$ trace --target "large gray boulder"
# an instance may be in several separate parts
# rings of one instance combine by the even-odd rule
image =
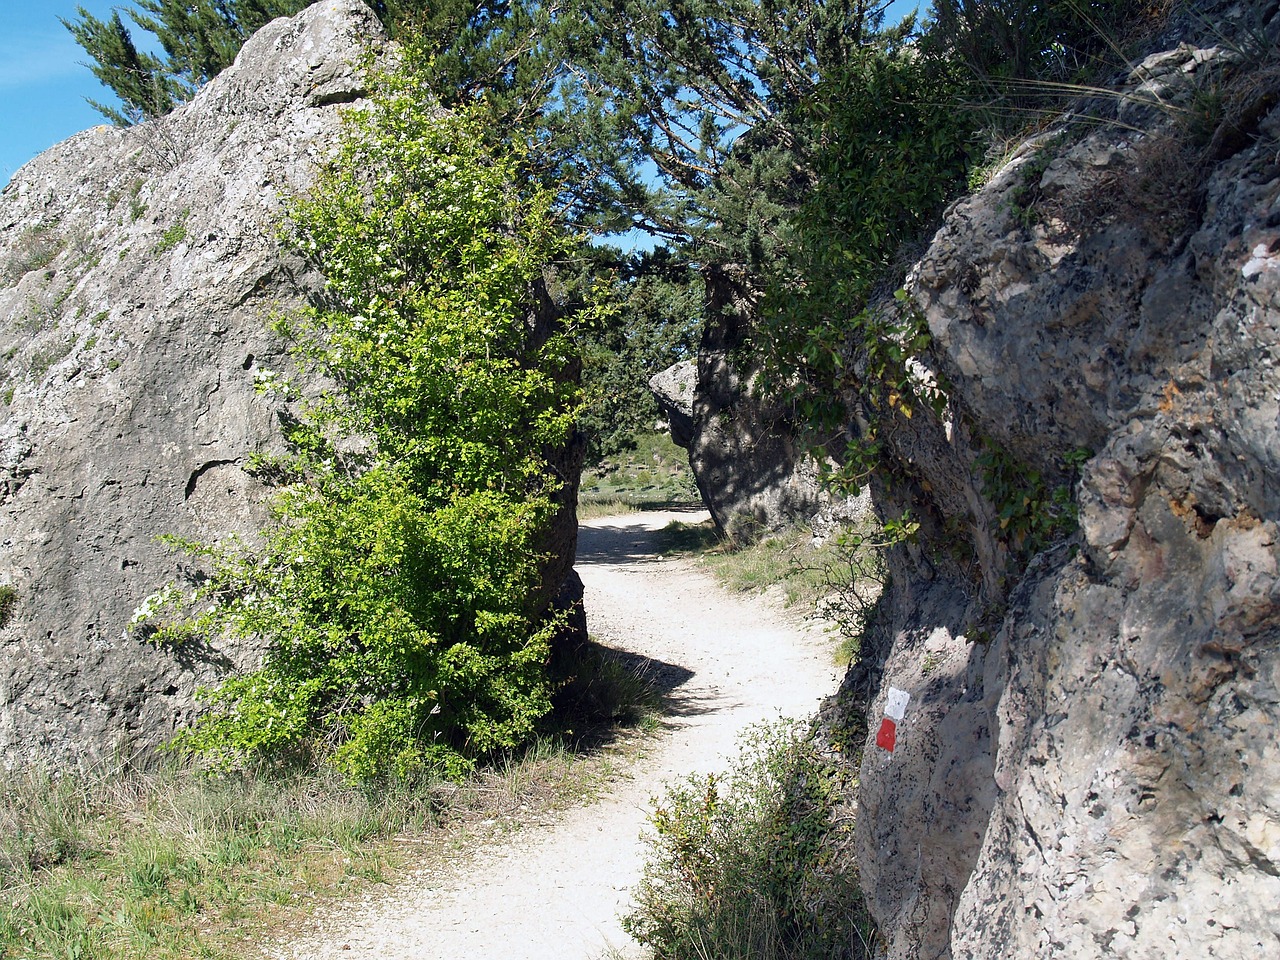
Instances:
[[[87,758],[155,743],[191,714],[195,687],[253,654],[243,649],[185,650],[181,658],[150,646],[129,629],[133,613],[154,590],[177,575],[183,561],[155,539],[166,533],[212,541],[232,533],[253,537],[265,490],[241,468],[250,454],[278,445],[277,403],[254,389],[284,364],[282,346],[266,331],[269,315],[296,307],[321,289],[319,280],[275,238],[284,198],[306,186],[315,162],[333,149],[341,106],[365,94],[358,62],[384,36],[378,20],[360,0],[322,0],[295,18],[271,22],[247,43],[232,66],[172,116],[133,128],[95,127],[58,145],[21,168],[0,196],[0,357],[0,583],[17,594],[0,635],[0,758]]]
[[[821,488],[816,461],[808,454],[804,437],[788,410],[757,388],[753,371],[740,368],[746,338],[756,319],[758,296],[741,272],[731,267],[710,267],[706,273],[707,293],[704,327],[696,361],[684,361],[653,377],[649,387],[670,424],[673,441],[688,450],[690,467],[701,496],[717,527],[732,540],[746,541],[809,519],[831,501]]]
[[[1243,130],[1195,144],[1178,122],[1175,78],[1225,68],[1226,50],[1186,47],[1150,58],[1130,79],[1129,95],[1160,83],[1165,106],[1145,109],[1125,98],[1123,118],[1084,137],[1076,126],[1029,144],[983,190],[953,207],[909,284],[935,338],[932,360],[953,392],[948,423],[919,416],[895,437],[894,453],[912,466],[914,483],[878,491],[884,503],[910,504],[937,548],[905,547],[893,553],[893,579],[863,660],[846,679],[842,702],[870,720],[859,793],[858,859],[869,906],[883,930],[888,958],[1261,957],[1280,951],[1280,630],[1280,177],[1275,145],[1280,135],[1273,80],[1241,81]],[[1080,535],[1028,559],[1012,559],[978,457],[991,448],[1050,481],[1065,480],[1063,457],[1076,449],[1092,451],[1078,485]],[[891,687],[910,695],[892,753],[875,742]],[[1018,209],[1029,181],[1039,199],[1033,211]]]
[[[671,437],[675,444],[687,449],[693,441],[695,433],[693,406],[697,383],[697,362],[693,360],[683,360],[652,376],[649,381],[649,388],[667,422]]]

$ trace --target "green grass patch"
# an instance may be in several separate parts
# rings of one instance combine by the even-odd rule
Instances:
[[[656,432],[637,436],[633,449],[609,457],[584,472],[579,495],[579,516],[584,517],[607,515],[595,512],[604,504],[613,512],[622,512],[628,509],[654,509],[666,507],[695,505],[701,502],[688,462],[687,452],[673,443],[668,434]]]
[[[462,783],[419,777],[352,785],[334,771],[248,771],[218,775],[169,762],[148,771],[127,768],[58,776],[37,768],[9,771],[0,794],[0,956],[36,960],[121,960],[125,958],[239,958],[255,952],[250,943],[290,934],[318,903],[395,877],[403,869],[421,867],[480,833],[517,828],[521,822],[597,797],[614,776],[631,729],[648,727],[658,700],[652,684],[618,652],[590,643],[564,665],[568,674],[549,733],[522,751],[509,752]]]
[[[156,254],[161,254],[174,249],[187,239],[188,233],[187,220],[190,214],[189,208],[182,211],[175,222],[169,226],[161,236],[152,251]]]

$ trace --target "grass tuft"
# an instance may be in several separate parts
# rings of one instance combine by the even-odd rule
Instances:
[[[563,679],[554,699],[553,721],[558,728],[574,736],[583,735],[590,737],[596,729],[619,725],[653,727],[662,705],[662,696],[648,660],[592,641],[576,650],[556,667]]]
[[[602,648],[592,651],[577,679],[597,730],[593,749],[574,751],[565,735],[545,737],[522,751],[509,753],[461,784],[425,777],[352,785],[331,771],[213,773],[171,763],[146,771],[124,768],[58,776],[38,768],[10,771],[0,791],[0,956],[38,960],[121,960],[125,958],[237,958],[245,955],[247,942],[287,933],[319,902],[367,884],[386,882],[403,868],[446,853],[485,823],[505,828],[596,797],[614,774],[619,750],[605,748],[622,717],[642,716],[654,694]]]
[[[816,746],[805,725],[787,721],[749,729],[740,742],[740,752],[726,774],[694,776],[672,786],[654,807],[648,857],[636,898],[637,909],[624,920],[627,930],[660,960],[855,960],[872,956],[874,931],[859,890],[856,867],[851,856],[853,815],[843,798],[852,794],[848,768],[828,757]]]

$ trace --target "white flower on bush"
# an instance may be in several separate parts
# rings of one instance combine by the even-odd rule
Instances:
[[[175,585],[168,585],[146,597],[134,611],[130,620],[130,626],[135,627],[142,625],[155,616],[160,610],[177,602],[182,596],[182,592]]]

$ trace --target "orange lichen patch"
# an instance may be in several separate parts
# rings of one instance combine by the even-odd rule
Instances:
[[[1242,508],[1226,521],[1230,529],[1238,531],[1247,531],[1268,523],[1246,508]]]
[[[1181,391],[1171,379],[1165,386],[1162,392],[1162,399],[1158,407],[1160,413],[1171,413],[1175,404],[1175,397],[1181,396]]]
[[[1194,494],[1189,494],[1185,500],[1178,500],[1171,497],[1167,499],[1171,512],[1177,517],[1185,522],[1191,522],[1196,515],[1194,510],[1195,500]]]

